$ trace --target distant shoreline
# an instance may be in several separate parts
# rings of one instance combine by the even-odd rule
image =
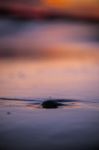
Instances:
[[[88,15],[90,16],[86,15],[80,14],[82,15],[73,14],[73,15],[69,13],[54,12],[48,11],[32,10],[28,11],[30,10],[27,11],[19,9],[21,10],[14,10],[9,8],[5,8],[1,7],[0,10],[0,18],[7,18],[22,21],[29,21],[33,20],[46,21],[52,21],[56,20],[63,21],[74,21],[79,22],[94,23],[99,23],[99,18],[94,16]]]

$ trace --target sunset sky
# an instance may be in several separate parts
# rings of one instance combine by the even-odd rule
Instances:
[[[41,8],[45,10],[50,10],[59,11],[66,12],[77,15],[84,15],[91,16],[96,18],[99,17],[99,4],[98,0],[79,0],[81,1],[77,0],[8,0],[10,1],[6,0],[2,0],[4,1],[0,2],[0,5],[9,6],[10,6],[10,5],[14,7],[14,6],[18,7],[22,6],[20,7],[29,7],[31,11],[32,7]]]
[[[80,53],[81,51],[81,55],[87,55],[89,58],[89,53],[88,53],[83,50],[92,51],[90,50],[95,51],[95,58],[99,57],[99,52],[97,51],[99,48],[99,43],[98,45],[99,38],[98,34],[96,30],[98,30],[98,25],[94,25],[93,28],[91,25],[87,25],[73,24],[73,23],[65,25],[65,24],[58,22],[59,23],[56,22],[53,24],[36,23],[38,24],[29,22],[27,26],[25,23],[16,22],[18,23],[16,24],[13,22],[1,22],[0,35],[0,55],[10,55],[8,54],[14,55],[17,53],[20,55],[25,55],[33,53],[34,56],[47,56],[63,56],[70,56],[70,52],[71,53],[71,57],[76,57],[74,56],[80,57],[78,55],[78,49]],[[6,6],[15,9],[16,11],[21,9],[24,10],[22,14],[26,14],[27,16],[27,10],[30,11],[29,15],[30,14],[32,9],[37,8],[42,8],[42,10],[50,11],[55,12],[53,11],[65,12],[69,13],[72,15],[83,16],[81,15],[95,17],[95,18],[99,17],[99,9],[98,1],[96,0],[64,0],[8,0],[2,0],[4,1],[0,1],[1,6]],[[93,54],[90,51],[90,56],[91,58]],[[20,11],[19,12],[18,14],[20,14]]]

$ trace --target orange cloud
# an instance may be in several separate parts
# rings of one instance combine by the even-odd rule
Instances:
[[[72,5],[71,2],[72,1],[64,0],[43,0],[44,5],[48,7],[57,8],[65,8],[71,5]]]
[[[56,9],[71,13],[78,15],[82,15],[86,16],[84,15],[95,17],[99,17],[99,8],[98,1],[94,0],[86,0],[88,1],[84,0],[79,0],[81,1],[75,0],[42,0],[44,6],[50,9],[50,8],[52,9]]]
[[[52,7],[65,8],[69,6],[72,7],[78,7],[76,6],[84,7],[88,7],[97,6],[98,4],[98,2],[94,0],[86,0],[88,1],[84,0],[79,0],[81,1],[75,0],[42,0],[43,4],[47,6]]]

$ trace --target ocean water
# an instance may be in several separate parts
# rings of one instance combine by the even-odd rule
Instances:
[[[6,150],[10,149],[19,150],[23,149],[36,150],[44,149],[61,150],[74,150],[72,149],[81,150],[79,149],[86,150],[90,149],[95,150],[99,150],[99,78],[99,45],[98,24],[90,24],[78,22],[67,22],[57,21],[53,22],[35,21],[28,22],[16,21],[5,19],[7,20],[0,20],[0,150]],[[47,99],[59,100],[63,99],[66,101],[60,101],[65,106],[61,106],[56,109],[43,109],[41,103]],[[73,100],[67,102],[66,100]]]
[[[99,99],[99,71],[99,67],[97,63],[91,62],[86,62],[82,60],[74,60],[76,61],[68,60],[57,60],[43,61],[23,60],[1,60],[0,63],[0,71],[1,69],[0,78],[0,97],[17,98],[23,98],[27,99],[28,98],[33,99],[50,98],[48,97],[57,98],[66,98],[75,99],[88,100],[92,100],[94,101]]]

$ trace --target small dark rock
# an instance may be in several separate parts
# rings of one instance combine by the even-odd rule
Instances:
[[[47,100],[43,102],[42,105],[43,108],[48,108],[46,109],[53,108],[57,108],[57,107],[62,105],[56,101],[51,100]]]

